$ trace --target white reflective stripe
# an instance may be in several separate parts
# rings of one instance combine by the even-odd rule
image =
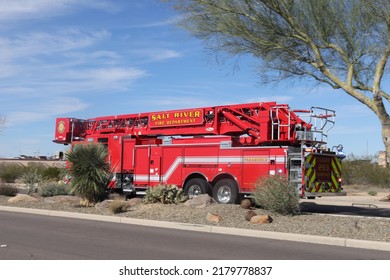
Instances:
[[[232,162],[239,163],[243,160],[242,159],[241,157],[185,157],[184,162],[185,163],[213,163],[217,164],[218,162],[227,163]]]
[[[285,157],[283,156],[277,156],[276,159],[276,163],[284,163],[285,161]]]
[[[170,176],[172,175],[179,165],[180,164],[182,163],[182,157],[180,156],[181,157],[177,157],[176,159],[171,165],[168,169],[166,173],[162,176],[163,180],[163,181],[167,181]]]
[[[180,164],[202,164],[207,163],[211,164],[211,163],[215,164],[222,163],[224,164],[229,163],[243,163],[243,157],[185,157],[183,163],[183,157],[179,155],[171,165],[163,176],[144,174],[134,174],[135,181],[144,181],[159,182],[161,178],[163,181],[167,181],[177,169]],[[276,163],[285,163],[285,157],[281,156],[248,156],[252,158],[266,159],[266,161],[247,161],[249,162],[244,161],[245,164],[269,164],[270,159],[275,159]]]
[[[149,175],[135,175],[134,178],[135,181],[145,181],[149,180]]]

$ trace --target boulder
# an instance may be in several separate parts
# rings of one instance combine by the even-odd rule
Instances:
[[[390,202],[390,195],[387,196],[379,200],[381,202]]]
[[[116,211],[116,209],[126,209],[126,210],[133,206],[138,204],[141,203],[137,198],[136,200],[129,202],[131,201],[127,201],[119,199],[114,200],[108,199],[101,202],[95,204],[95,208],[101,211],[101,212]],[[110,206],[114,203],[116,203],[116,205],[113,205],[111,209],[110,210]]]
[[[212,203],[215,203],[214,199],[213,199],[207,194],[203,194],[188,200],[183,204],[188,207],[200,208],[204,208]]]
[[[58,195],[60,196],[47,197],[43,198],[46,203],[57,204],[55,203],[60,204],[74,206],[79,206],[81,201],[80,197],[75,196],[63,195]]]
[[[132,198],[126,201],[126,202],[129,207],[133,207],[142,203],[142,199],[140,198]]]
[[[26,194],[19,194],[15,196],[10,198],[8,201],[10,203],[27,202],[37,202],[38,200],[38,199],[33,197]]]
[[[240,204],[240,207],[244,209],[250,209],[252,206],[252,200],[250,199],[243,199]]]
[[[96,203],[95,206],[95,208],[99,210],[103,210],[103,211],[108,209],[110,204],[113,201],[111,200],[104,200],[104,201]]]
[[[245,220],[250,221],[253,216],[257,216],[258,214],[254,211],[251,210],[249,211],[245,214]]]
[[[222,221],[223,219],[220,215],[216,214],[214,214],[208,213],[206,218],[207,220],[208,221],[214,223],[218,223]]]
[[[268,215],[256,215],[258,216],[254,216],[250,219],[250,223],[253,224],[263,224],[270,223],[274,220]]]

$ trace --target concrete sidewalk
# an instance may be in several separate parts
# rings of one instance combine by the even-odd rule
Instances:
[[[128,224],[144,226],[167,228],[182,230],[205,232],[223,234],[243,236],[247,237],[262,238],[310,243],[357,248],[374,250],[389,251],[390,253],[390,242],[384,242],[361,240],[342,238],[337,238],[322,236],[314,236],[308,235],[277,232],[252,230],[236,228],[232,228],[204,225],[179,223],[160,221],[139,219],[110,216],[86,214],[71,212],[54,211],[48,210],[0,206],[0,211],[6,211],[42,215],[90,220]]]

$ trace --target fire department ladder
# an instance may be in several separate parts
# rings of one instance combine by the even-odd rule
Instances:
[[[320,107],[311,107],[310,121],[309,121],[313,126],[311,130],[313,133],[313,139],[314,141],[326,143],[327,141],[328,133],[331,128],[335,125],[335,115],[336,115],[334,110],[332,110]]]
[[[291,111],[288,105],[278,105],[280,106],[275,106],[271,108],[270,113],[271,123],[272,121],[271,130],[271,139],[274,140],[280,140],[281,133],[282,127],[287,127],[287,138],[284,140],[290,140],[290,133],[291,125],[290,127],[291,122],[290,115]]]

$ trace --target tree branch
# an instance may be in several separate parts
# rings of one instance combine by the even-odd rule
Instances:
[[[387,26],[388,34],[388,39],[386,48],[382,56],[377,64],[376,71],[374,76],[373,89],[373,99],[375,104],[377,108],[378,113],[377,114],[381,121],[388,120],[389,116],[384,105],[380,88],[381,83],[385,68],[386,65],[390,55],[390,25],[388,22]]]

